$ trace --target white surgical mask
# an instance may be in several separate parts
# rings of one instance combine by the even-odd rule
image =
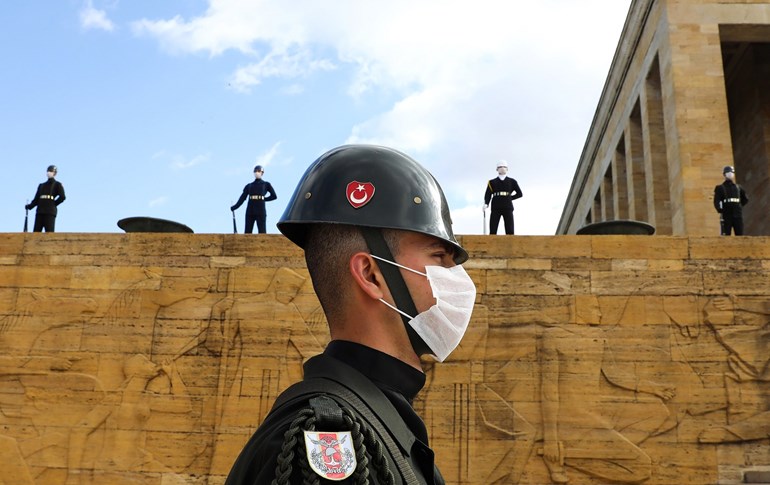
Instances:
[[[410,319],[409,324],[423,340],[433,353],[432,355],[438,362],[443,362],[459,344],[463,337],[469,324],[476,296],[476,289],[475,285],[462,266],[458,265],[451,268],[439,266],[426,266],[424,273],[388,260],[372,255],[374,258],[426,277],[432,289],[436,304],[415,316],[410,316],[382,299],[379,301]]]

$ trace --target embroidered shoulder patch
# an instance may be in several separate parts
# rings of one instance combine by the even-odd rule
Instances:
[[[352,439],[350,432],[338,432],[304,431],[305,444],[308,462],[315,473],[328,480],[341,481],[351,476],[355,470],[357,465]]]

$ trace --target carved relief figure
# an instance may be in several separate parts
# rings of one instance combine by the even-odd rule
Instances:
[[[668,412],[663,402],[674,396],[674,388],[643,379],[616,367],[606,339],[600,328],[577,325],[563,325],[559,327],[545,327],[540,337],[541,401],[543,425],[543,458],[554,483],[567,483],[569,479],[565,467],[571,467],[593,476],[612,481],[630,483],[643,481],[651,477],[651,459],[638,445],[657,431],[667,418]],[[626,395],[609,392],[605,384],[629,391]]]
[[[183,414],[191,412],[190,399],[185,386],[172,362],[165,362],[159,366],[140,353],[126,359],[123,367],[125,378],[123,385],[113,392],[82,419],[71,431],[69,442],[68,473],[67,483],[75,484],[124,482],[130,479],[137,483],[144,483],[150,477],[146,472],[167,473],[173,475],[173,471],[160,462],[146,448],[146,425],[153,412],[157,411]],[[170,398],[148,391],[148,384],[162,374],[168,378]],[[92,463],[85,459],[86,454],[92,458]]]
[[[16,439],[8,436],[0,435],[0,454],[3,458],[5,471],[0,478],[0,484],[5,485],[17,484],[18,485],[35,485],[26,462],[19,449]]]
[[[8,355],[27,355],[34,347],[38,350],[60,351],[77,349],[80,342],[80,333],[82,326],[90,322],[97,310],[98,306],[94,299],[83,297],[65,297],[58,295],[51,295],[44,291],[32,291],[18,297],[17,306],[11,313],[0,318],[0,351]],[[52,339],[45,336],[49,335],[57,335]],[[69,311],[61,311],[64,307]],[[75,331],[67,331],[68,327]]]
[[[429,383],[423,400],[415,406],[425,418],[426,425],[432,430],[432,441],[438,446],[444,445],[456,449],[457,455],[447,457],[439,464],[446,480],[456,483],[476,481],[487,484],[515,484],[519,482],[525,465],[532,451],[537,431],[516,409],[519,403],[510,402],[507,398],[518,381],[511,378],[505,371],[510,361],[485,365],[490,356],[488,308],[478,304],[474,306],[472,319],[462,341],[449,359],[441,365],[430,364],[425,367]],[[499,343],[493,336],[491,348],[499,348]],[[455,446],[462,439],[468,444]],[[509,356],[512,361],[514,357],[510,352]]]
[[[19,431],[32,423],[28,412],[24,411],[29,407],[23,392],[9,392],[12,385],[16,384],[23,389],[19,379],[23,375],[45,375],[49,369],[49,365],[40,368],[37,364],[42,362],[37,359],[22,359],[11,357],[2,357],[0,361],[0,412],[0,421],[4,434],[0,436],[0,454],[3,458],[4,471],[0,476],[0,484],[9,484],[32,485],[34,481],[26,459],[21,450],[20,442],[36,437]],[[45,359],[46,364],[54,364],[52,359]]]
[[[88,411],[90,398],[104,395],[95,379],[84,374],[67,371],[73,363],[67,359],[47,357],[7,357],[0,357],[0,428],[4,432],[0,439],[0,455],[3,459],[3,472],[0,476],[0,484],[63,483],[66,470],[66,453],[69,427]]]
[[[704,309],[705,321],[713,331],[718,341],[727,352],[727,370],[724,376],[724,382],[727,395],[727,423],[723,426],[717,426],[703,431],[698,438],[701,443],[721,443],[738,442],[765,439],[770,435],[770,302],[763,299],[731,296],[715,298],[708,303]]]
[[[126,354],[141,353],[152,356],[154,351],[156,336],[158,315],[163,309],[190,299],[200,299],[206,296],[211,286],[209,278],[199,277],[165,276],[153,271],[144,269],[145,278],[139,280],[121,291],[112,302],[100,321],[100,325],[90,331],[84,345],[87,350],[91,347],[102,352],[108,349],[114,349]]]
[[[473,310],[473,316],[462,341],[448,359],[440,365],[430,362],[423,362],[427,378],[424,395],[415,402],[415,408],[423,416],[427,427],[432,430],[431,440],[436,445],[454,449],[456,454],[443,457],[440,464],[443,476],[450,483],[466,483],[475,480],[488,484],[496,483],[505,484],[518,483],[519,477],[531,451],[536,429],[524,420],[512,405],[486,383],[484,362],[489,330],[487,306],[476,304]]]
[[[265,416],[279,392],[289,385],[293,376],[301,372],[302,361],[321,352],[322,347],[310,330],[293,301],[306,279],[289,268],[278,268],[264,293],[240,297],[233,296],[234,292],[228,289],[228,297],[215,305],[205,335],[205,347],[220,358],[219,380],[214,425],[218,433],[211,465],[211,473],[225,473],[233,461],[238,450]]]
[[[503,485],[542,481],[542,476],[525,478],[527,465],[541,436],[539,424],[539,397],[535,392],[538,370],[536,363],[537,351],[535,344],[539,326],[532,322],[545,322],[554,325],[567,318],[568,310],[553,307],[547,312],[532,309],[535,300],[528,298],[526,303],[513,304],[507,309],[505,321],[488,326],[489,337],[485,339],[486,347],[483,354],[483,381],[476,384],[477,431],[481,440],[475,454],[473,463],[479,463],[473,476],[483,476],[481,483]],[[504,346],[500,346],[501,341],[507,342]],[[553,313],[556,318],[547,313]]]

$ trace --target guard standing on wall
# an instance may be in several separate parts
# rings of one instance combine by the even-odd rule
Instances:
[[[733,230],[735,235],[743,235],[744,229],[742,214],[742,207],[748,203],[748,198],[743,188],[739,185],[735,183],[735,173],[732,166],[725,166],[723,169],[724,182],[714,188],[714,204],[715,208],[720,215],[721,235],[725,235],[729,236]]]
[[[304,250],[307,267],[330,329],[331,341],[323,352],[304,363],[304,380],[286,389],[240,454],[228,476],[226,484],[294,484],[343,479],[347,483],[414,484],[444,484],[444,480],[435,465],[425,426],[411,405],[426,381],[419,356],[429,353],[442,362],[459,343],[469,323],[475,299],[475,285],[460,265],[469,257],[453,236],[448,206],[439,184],[427,170],[404,154],[382,146],[349,145],[333,149],[316,160],[305,173],[278,225],[279,231]]]
[[[488,182],[484,197],[484,209],[489,208],[491,198],[490,230],[489,234],[493,235],[497,234],[497,230],[501,216],[504,222],[505,233],[509,235],[514,235],[513,200],[521,198],[523,194],[516,180],[507,176],[508,168],[507,162],[505,160],[498,162],[497,167],[498,176]]]
[[[35,196],[31,202],[25,205],[25,209],[28,210],[37,207],[33,231],[36,232],[55,232],[55,223],[58,210],[57,207],[66,199],[63,184],[55,179],[58,169],[54,164],[47,167],[47,181],[43,183],[39,184]]]
[[[253,231],[254,223],[257,222],[258,232],[262,234],[266,233],[266,213],[265,202],[271,201],[277,199],[274,189],[270,183],[262,179],[265,171],[261,165],[257,165],[254,169],[254,173],[255,181],[246,185],[240,197],[235,205],[231,206],[231,211],[237,210],[248,197],[245,219],[245,233],[250,235]]]

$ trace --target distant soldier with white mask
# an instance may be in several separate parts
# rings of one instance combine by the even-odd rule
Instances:
[[[488,181],[484,197],[484,208],[487,209],[491,203],[491,208],[489,234],[496,235],[501,216],[504,222],[505,233],[509,235],[514,235],[513,200],[521,198],[523,194],[516,180],[507,176],[508,170],[508,165],[506,161],[502,160],[497,163],[498,177]]]
[[[744,231],[742,212],[742,207],[748,203],[748,198],[743,188],[735,182],[735,172],[732,166],[725,166],[723,170],[724,182],[716,186],[714,192],[714,204],[715,208],[720,215],[721,235],[725,235],[729,236],[733,231],[735,235],[743,235]]]
[[[33,232],[55,232],[55,224],[58,211],[57,207],[66,199],[63,184],[55,179],[58,169],[54,164],[47,167],[47,181],[43,183],[39,184],[35,196],[32,201],[25,206],[26,211],[37,207]]]
[[[264,169],[260,164],[254,167],[254,182],[250,183],[245,186],[241,195],[237,202],[230,208],[233,213],[236,210],[248,199],[245,220],[245,234],[252,234],[255,221],[260,234],[266,233],[266,213],[265,202],[276,200],[277,196],[271,184],[263,179]]]

